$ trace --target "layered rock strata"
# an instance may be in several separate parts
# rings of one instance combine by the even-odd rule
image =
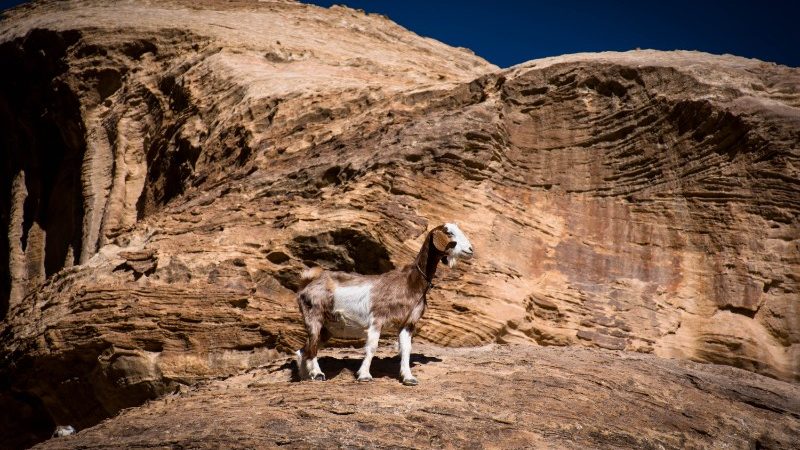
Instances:
[[[0,239],[0,399],[12,406],[0,421],[6,431],[36,421],[87,427],[126,408],[199,381],[236,374],[299,347],[303,335],[293,293],[301,270],[308,265],[373,274],[411,262],[427,228],[457,220],[479,253],[474,260],[439,274],[417,340],[454,347],[501,343],[596,347],[730,365],[789,381],[800,381],[800,230],[798,224],[800,172],[800,71],[755,60],[693,52],[640,51],[573,55],[537,60],[502,71],[472,54],[410,33],[383,17],[338,7],[326,9],[289,2],[38,2],[9,11],[0,26],[1,90],[0,218],[6,239]],[[25,428],[37,440],[45,431]]]

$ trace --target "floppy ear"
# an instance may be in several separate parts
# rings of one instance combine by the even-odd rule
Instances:
[[[438,228],[433,230],[432,235],[432,241],[434,246],[438,251],[443,252],[447,249],[450,242],[449,238],[445,232]]]

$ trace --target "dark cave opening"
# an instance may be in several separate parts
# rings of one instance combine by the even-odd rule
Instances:
[[[289,246],[293,254],[312,265],[318,265],[331,270],[354,272],[367,275],[381,274],[394,269],[389,253],[384,244],[374,238],[368,233],[356,229],[342,228],[331,231],[310,236],[296,236]]]

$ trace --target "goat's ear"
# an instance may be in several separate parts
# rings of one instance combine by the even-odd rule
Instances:
[[[447,247],[450,242],[449,238],[445,232],[438,228],[433,230],[432,235],[432,241],[434,246],[438,251],[443,252],[447,249]]]

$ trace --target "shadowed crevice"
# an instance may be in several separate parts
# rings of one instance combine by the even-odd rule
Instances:
[[[76,31],[57,32],[35,29],[23,37],[0,45],[0,64],[7,69],[0,72],[0,145],[4,150],[0,156],[0,173],[2,196],[0,203],[0,219],[5,237],[11,230],[11,182],[18,174],[24,173],[26,194],[23,205],[22,233],[19,246],[22,251],[28,250],[31,229],[36,224],[43,234],[45,242],[37,242],[37,248],[26,254],[30,277],[51,275],[63,267],[79,260],[81,247],[83,211],[81,171],[86,144],[79,102],[74,92],[61,76],[67,69],[65,58],[68,48],[78,40],[81,35]],[[0,318],[4,317],[8,310],[12,285],[11,270],[12,249],[7,239],[0,239]],[[36,273],[42,265],[44,270],[41,274]]]

